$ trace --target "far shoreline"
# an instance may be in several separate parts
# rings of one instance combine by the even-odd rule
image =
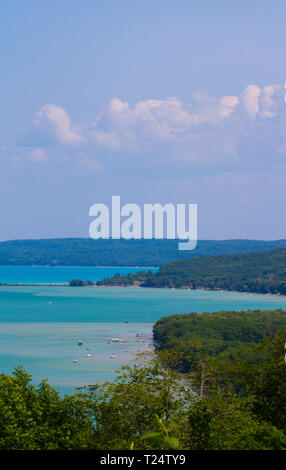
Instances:
[[[3,287],[64,287],[73,288],[77,287],[82,289],[83,288],[105,288],[120,289],[124,288],[133,289],[173,290],[198,291],[214,292],[221,293],[234,293],[241,294],[258,295],[269,296],[282,297],[286,297],[285,295],[278,293],[266,293],[243,291],[228,290],[218,289],[214,289],[198,288],[194,289],[183,287],[148,287],[129,285],[93,285],[75,286],[71,286],[67,283],[4,283],[0,283],[0,288]]]

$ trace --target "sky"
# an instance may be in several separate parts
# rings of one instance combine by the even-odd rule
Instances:
[[[83,0],[12,0],[1,3],[0,32],[0,228],[0,240],[31,238],[89,237],[89,207],[97,202],[110,205],[112,195],[120,195],[122,203],[173,203],[198,204],[198,239],[222,239],[235,238],[270,239],[286,238],[286,222],[284,212],[286,193],[286,94],[285,29],[286,5],[285,0],[237,2],[226,0],[155,0]]]

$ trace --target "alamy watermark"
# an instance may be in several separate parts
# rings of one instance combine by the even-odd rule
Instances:
[[[144,204],[142,213],[139,205],[131,203],[126,204],[121,207],[120,200],[120,196],[112,196],[111,215],[107,205],[99,203],[93,204],[90,208],[89,215],[96,218],[91,223],[89,229],[90,237],[94,239],[105,238],[120,239],[118,238],[131,239],[153,239],[171,239],[188,240],[178,244],[178,250],[194,250],[197,244],[197,204],[174,204],[168,203],[162,206],[160,203],[150,204]]]

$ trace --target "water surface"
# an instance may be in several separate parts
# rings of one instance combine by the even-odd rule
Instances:
[[[133,273],[145,269],[157,270],[157,268],[113,267],[64,266],[0,266],[0,283],[15,284],[13,283],[36,284],[61,284],[68,283],[71,279],[78,278],[76,279],[97,281],[102,279],[105,277],[112,277],[117,273],[124,275],[128,273]]]
[[[11,374],[15,366],[22,366],[28,373],[32,375],[33,383],[37,385],[44,378],[48,378],[49,382],[63,393],[74,393],[78,387],[114,379],[116,370],[124,364],[134,363],[136,352],[142,352],[152,349],[147,346],[151,343],[152,323],[137,323],[133,324],[100,322],[94,323],[45,323],[0,323],[0,371]],[[123,343],[115,343],[111,341],[114,336],[128,341]],[[144,339],[136,337],[136,333],[145,334]]]
[[[22,287],[0,286],[0,371],[11,374],[15,366],[23,366],[33,377],[33,381],[36,385],[43,378],[47,378],[51,384],[59,388],[62,393],[75,391],[77,386],[114,379],[114,370],[133,360],[137,350],[146,350],[144,344],[149,344],[153,323],[165,315],[194,312],[200,313],[223,310],[269,309],[286,308],[286,297],[268,295],[174,289],[155,289],[96,287],[28,286]],[[127,343],[115,344],[110,341],[115,337],[126,339]],[[136,333],[144,333],[147,337],[140,343]],[[83,342],[83,346],[78,345],[79,340]],[[110,358],[113,353],[115,358]]]
[[[232,292],[216,292],[195,290],[139,288],[107,287],[31,286],[0,286],[0,322],[119,322],[127,320],[133,322],[154,322],[163,316],[177,313],[204,312],[211,312],[221,310],[266,309],[286,308],[286,296],[277,296],[258,294],[248,294]]]

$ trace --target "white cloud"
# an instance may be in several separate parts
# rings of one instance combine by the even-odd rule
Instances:
[[[277,85],[271,85],[265,86],[262,90],[260,100],[260,104],[261,110],[259,116],[262,118],[271,118],[275,116],[277,111],[278,100],[276,99],[275,99],[279,93],[281,89],[281,86],[276,84]],[[282,102],[282,100],[278,101]]]
[[[165,99],[152,99],[142,100],[132,105],[118,98],[113,98],[95,117],[95,121],[85,127],[73,126],[69,115],[65,109],[54,104],[47,104],[39,110],[31,133],[32,139],[28,139],[29,159],[40,162],[46,159],[46,151],[50,143],[60,144],[61,154],[64,146],[69,146],[69,150],[77,158],[76,150],[70,148],[84,144],[85,157],[82,161],[87,168],[94,171],[101,171],[105,165],[106,153],[111,157],[118,154],[123,160],[139,154],[154,164],[163,165],[172,163],[186,162],[219,164],[223,161],[234,162],[256,152],[263,154],[266,150],[272,154],[284,153],[286,138],[286,107],[282,95],[283,91],[281,85],[271,84],[261,88],[253,84],[247,86],[240,95],[226,95],[218,98],[199,91],[192,94],[191,102],[183,102],[177,97],[169,97]],[[280,120],[271,121],[276,115]]]
[[[216,128],[224,126],[228,129],[233,117],[240,122],[240,127],[247,124],[246,115],[252,123],[258,118],[266,120],[275,116],[277,112],[279,94],[281,86],[275,84],[266,86],[262,89],[256,85],[250,85],[245,88],[239,97],[234,95],[218,98],[212,97],[202,92],[193,93],[191,103],[184,103],[176,97],[171,97],[164,99],[151,99],[139,101],[132,106],[127,102],[114,97],[109,103],[96,117],[95,121],[84,129],[72,126],[70,117],[66,110],[53,104],[47,104],[38,111],[34,127],[62,144],[71,145],[87,143],[92,146],[98,146],[109,151],[118,152],[124,151],[131,152],[146,152],[155,146],[154,150],[157,150],[157,146],[162,144],[185,145],[190,142],[195,134],[209,132],[204,130],[205,126]],[[38,141],[38,145],[44,146]]]
[[[259,97],[261,93],[261,89],[258,86],[254,85],[250,85],[246,87],[241,96],[241,100],[243,104],[246,111],[251,119],[255,119],[259,111]]]
[[[84,138],[76,128],[71,126],[71,120],[68,114],[65,109],[59,106],[52,104],[47,104],[40,109],[37,114],[37,118],[34,122],[35,127],[41,130],[46,130],[54,134],[59,141],[66,144],[78,144],[83,142]]]
[[[106,132],[101,130],[94,127],[95,128],[91,128],[90,134],[94,140],[95,141],[100,145],[104,147],[109,148],[112,150],[118,150],[120,147],[120,138],[113,132]]]
[[[218,117],[222,119],[223,119],[229,116],[235,111],[235,107],[239,104],[240,101],[238,97],[234,96],[225,96],[220,99],[218,109]]]
[[[147,144],[151,142],[181,142],[188,138],[187,134],[194,128],[202,124],[207,124],[217,125],[230,116],[235,110],[239,103],[239,98],[235,96],[226,96],[219,99],[209,99],[197,94],[194,100],[194,104],[185,104],[175,97],[170,97],[164,100],[159,100],[153,99],[137,102],[133,108],[126,102],[124,102],[117,98],[112,99],[104,111],[100,114],[90,130],[90,135],[93,140],[100,145],[115,150],[140,148],[145,149]]]
[[[120,112],[129,108],[129,104],[126,102],[124,102],[117,98],[113,98],[115,99],[112,99],[109,105],[110,110],[113,111],[118,111]]]

